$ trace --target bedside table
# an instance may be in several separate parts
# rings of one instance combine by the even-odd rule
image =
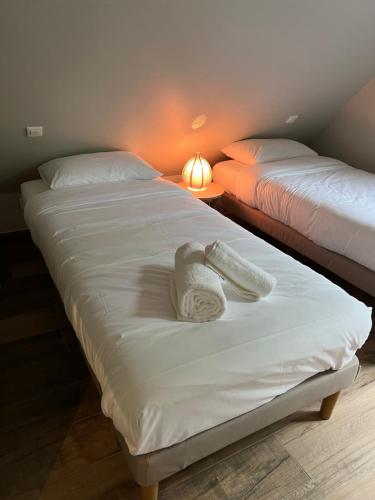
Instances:
[[[182,188],[189,191],[194,197],[199,199],[205,202],[210,205],[221,197],[224,193],[224,189],[221,185],[214,183],[209,184],[205,190],[201,191],[195,191],[189,190],[183,182],[179,182],[178,185]]]
[[[221,197],[224,193],[224,188],[220,185],[213,182],[208,186],[206,190],[202,191],[196,191],[188,190],[187,186],[181,180],[181,175],[173,175],[163,176],[162,178],[174,183],[178,184],[181,188],[187,190],[193,196],[203,201],[214,208],[220,211],[217,203]]]

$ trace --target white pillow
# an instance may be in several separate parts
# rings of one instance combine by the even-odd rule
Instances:
[[[52,189],[59,189],[65,187],[104,183],[119,181],[153,179],[163,174],[154,169],[139,157],[133,153],[124,151],[113,151],[88,154],[76,155],[54,159],[39,166],[38,171],[43,181]]]
[[[250,165],[260,163],[264,163],[298,157],[319,156],[316,152],[299,142],[293,140],[281,139],[248,139],[235,142],[223,148],[222,151],[229,157],[239,162]]]

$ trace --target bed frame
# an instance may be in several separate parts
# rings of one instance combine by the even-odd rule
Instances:
[[[142,455],[131,455],[123,436],[116,430],[117,436],[132,475],[140,487],[142,500],[157,500],[160,481],[184,469],[194,463],[316,402],[321,400],[320,417],[325,420],[330,418],[338,399],[340,392],[351,384],[356,378],[359,371],[359,361],[355,356],[350,363],[338,371],[328,371],[317,374],[290,390],[276,397],[269,402],[247,413],[193,436],[182,442],[166,448]],[[337,255],[314,244],[295,231],[267,216],[258,210],[252,209],[226,194],[223,201],[224,209],[294,248],[309,257],[309,252],[302,251],[303,246],[291,244],[290,241],[311,245],[313,255],[323,255],[323,259],[311,258],[321,264],[338,274],[347,276],[344,271],[361,283],[366,285],[368,280],[375,279],[375,274],[344,257]],[[371,290],[375,297],[375,284],[373,280],[373,286],[368,282],[367,293]],[[94,374],[90,368],[97,389],[101,392],[100,386]],[[346,261],[350,262],[352,266],[347,266]],[[285,229],[285,237],[281,237]]]
[[[141,455],[131,455],[122,435],[116,430],[118,439],[133,477],[140,487],[142,500],[157,500],[160,481],[184,469],[190,465],[288,416],[317,401],[321,401],[320,414],[321,419],[328,420],[331,416],[341,391],[350,385],[356,379],[360,366],[356,355],[349,364],[337,371],[330,370],[313,376],[292,389],[276,397],[269,402],[247,413],[191,437],[181,443],[156,451]],[[88,365],[99,393],[101,389],[94,373]]]
[[[319,373],[309,378],[292,389],[276,397],[269,402],[251,411],[191,437],[175,445],[142,455],[131,455],[123,436],[117,431],[117,436],[133,477],[140,487],[143,500],[157,500],[160,481],[184,469],[190,465],[276,422],[317,401],[321,401],[320,414],[321,419],[329,419],[337,402],[340,392],[347,387],[356,379],[359,369],[359,361],[355,355],[351,362],[339,370],[335,371],[331,370]],[[271,230],[267,231],[265,221],[269,220],[270,227],[282,227],[287,229],[291,235],[294,231],[258,212],[256,216],[251,215],[255,211],[226,195],[224,200],[225,208],[231,208],[231,212],[246,220],[263,231],[276,236],[277,230]],[[373,280],[370,289],[375,297],[375,274],[356,264],[352,271],[359,274],[359,280]],[[97,387],[101,393],[100,385],[84,354],[84,356]],[[295,232],[302,241],[307,239]],[[288,244],[287,238],[278,238]],[[332,253],[316,247],[325,252]],[[332,270],[337,269],[333,265]]]
[[[346,257],[324,248],[316,244],[295,230],[272,218],[261,211],[251,207],[239,200],[229,193],[225,193],[221,201],[223,211],[245,221],[252,226],[269,235],[297,252],[310,259],[341,278],[351,284],[373,297],[375,297],[375,272],[365,267]]]

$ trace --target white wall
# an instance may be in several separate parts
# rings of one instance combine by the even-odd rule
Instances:
[[[317,133],[335,111],[374,74],[375,0],[1,0],[0,25],[0,191],[17,189],[19,181],[35,176],[35,166],[50,158],[75,153],[121,148],[133,150],[162,170],[171,173],[180,171],[187,159],[198,149],[211,161],[218,157],[220,148],[230,141],[254,135],[283,136],[305,139]],[[28,139],[24,133],[25,125],[44,125],[44,138]],[[206,125],[196,131],[191,126],[193,119],[202,112],[209,116]],[[299,114],[301,119],[289,127],[283,123],[289,114]]]
[[[323,155],[335,157],[342,160],[351,165],[375,173],[375,76],[356,94],[346,103],[334,117],[329,124],[315,140],[313,146]]]

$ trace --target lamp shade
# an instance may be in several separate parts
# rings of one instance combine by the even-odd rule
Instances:
[[[207,186],[212,182],[212,173],[210,165],[206,159],[202,158],[201,154],[197,152],[194,157],[188,160],[183,169],[182,174],[182,179],[186,186],[190,189],[194,191],[200,191],[205,190]]]

